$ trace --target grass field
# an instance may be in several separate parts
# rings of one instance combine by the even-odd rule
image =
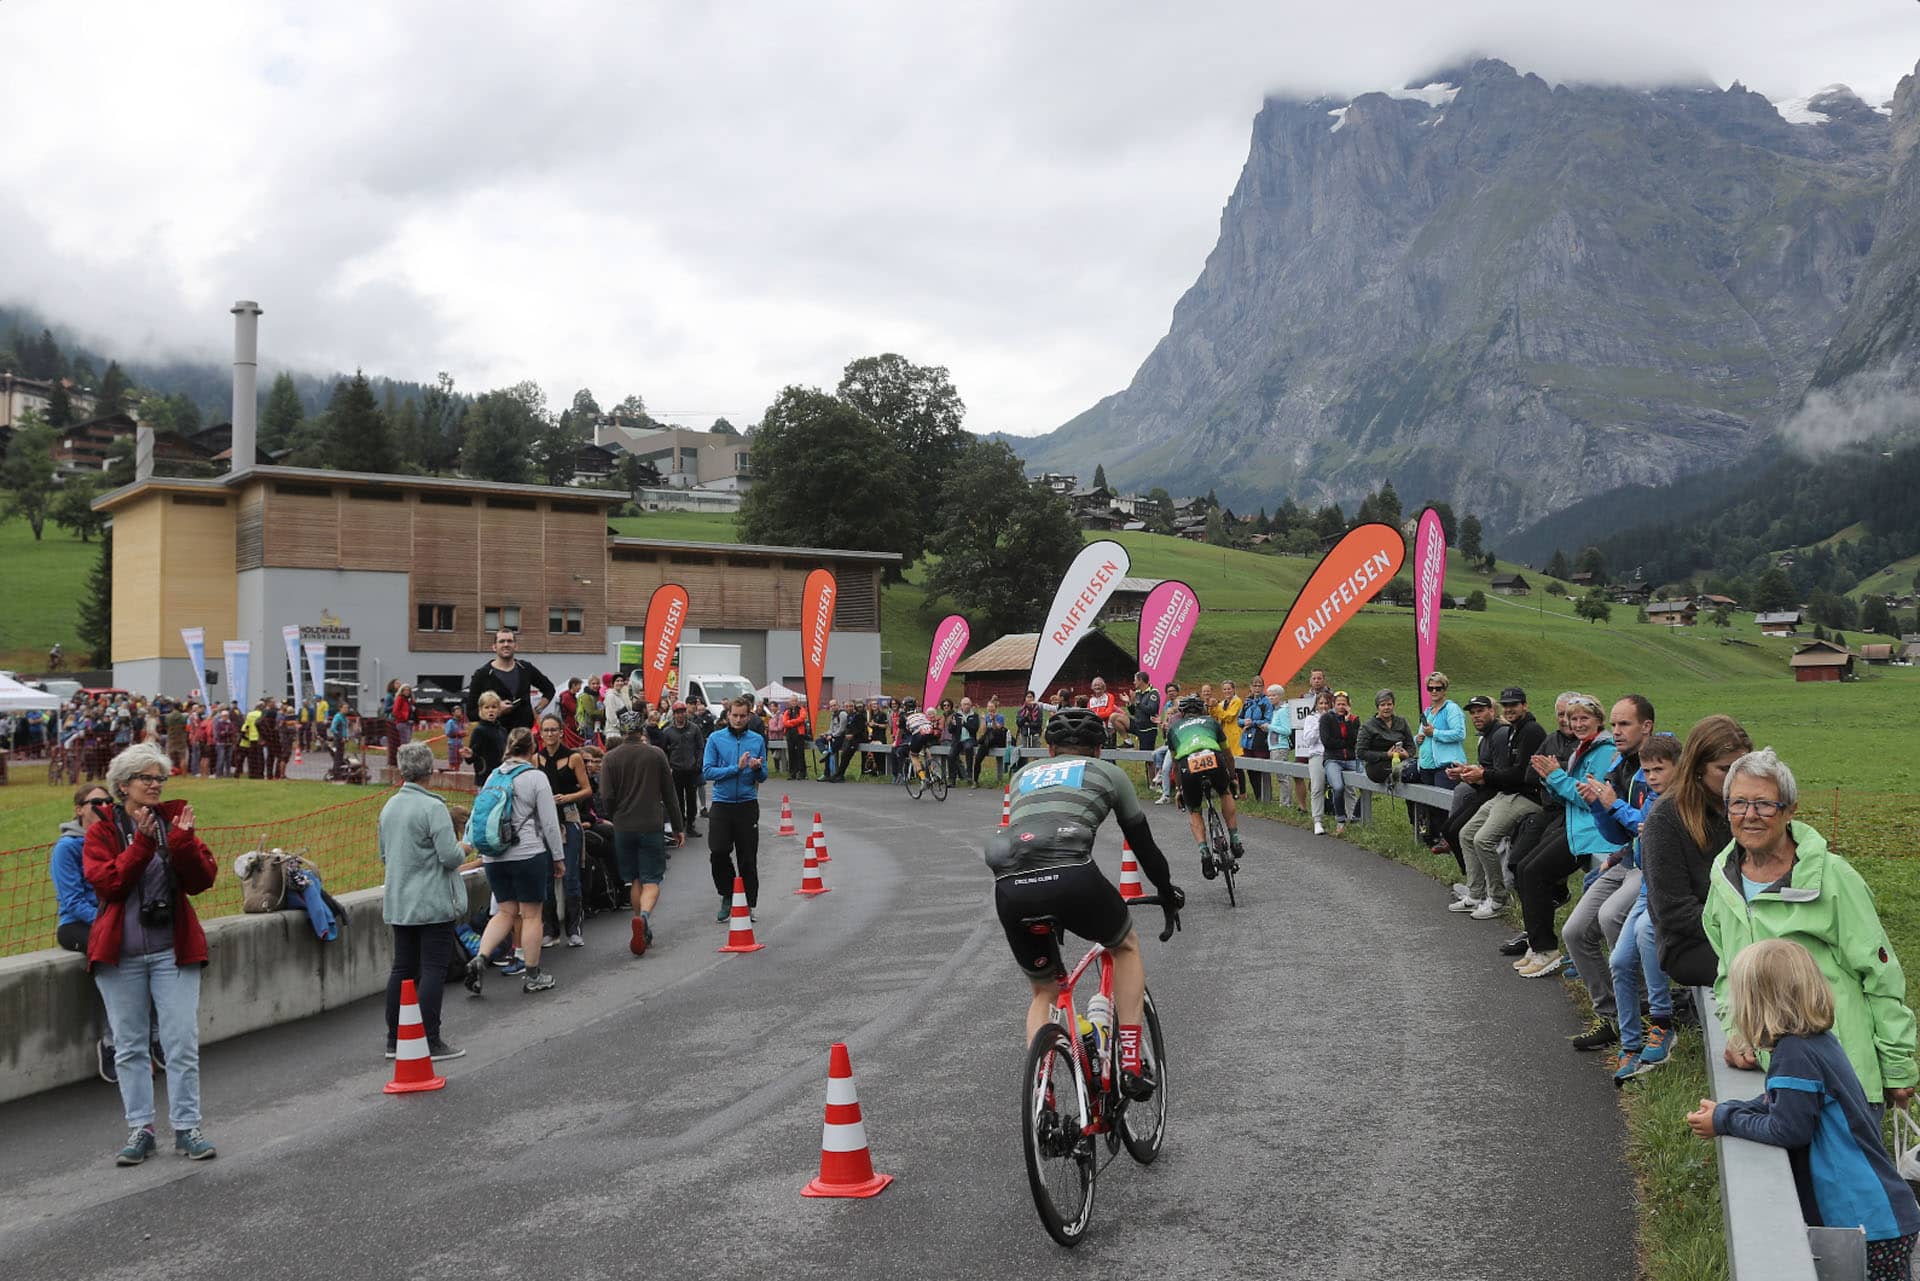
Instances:
[[[0,616],[0,669],[43,671],[48,648],[58,641],[69,656],[81,658],[83,649],[78,636],[78,600],[98,557],[99,541],[84,542],[48,522],[41,540],[36,543],[24,519],[0,520],[0,564],[7,566],[0,578],[4,583],[11,607]]]
[[[609,523],[621,536],[672,539],[690,541],[735,543],[740,542],[732,514],[695,512],[661,511],[645,513],[639,516],[610,518]]]

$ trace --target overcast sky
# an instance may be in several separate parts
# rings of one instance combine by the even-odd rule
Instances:
[[[1920,55],[1920,5],[1908,0],[1629,0],[1567,7],[1528,0],[1350,3],[842,3],[428,2],[0,0],[0,104],[8,176],[0,186],[0,300],[28,303],[121,353],[228,353],[232,299],[261,301],[263,359],[320,372],[354,368],[423,380],[445,369],[468,391],[536,378],[557,407],[586,385],[607,405],[636,390],[656,412],[752,421],[786,383],[833,385],[848,359],[889,349],[951,370],[975,430],[1046,431],[1129,381],[1211,248],[1263,95],[1383,89],[1475,49],[1555,79],[1738,79],[1778,100],[1844,81],[1878,104]]]

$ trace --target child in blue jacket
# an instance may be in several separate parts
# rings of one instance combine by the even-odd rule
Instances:
[[[1883,1147],[1879,1111],[1871,1105],[1832,1028],[1834,1008],[1831,990],[1810,953],[1789,939],[1764,939],[1748,945],[1731,961],[1729,987],[1736,1029],[1755,1047],[1772,1050],[1763,1097],[1718,1103],[1705,1098],[1686,1121],[1698,1136],[1729,1135],[1788,1149],[1805,1221],[1811,1226],[1862,1227],[1868,1244],[1868,1281],[1907,1281],[1913,1247],[1920,1232],[1920,1207]]]

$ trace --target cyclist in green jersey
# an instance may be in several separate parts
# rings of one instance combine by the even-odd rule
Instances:
[[[1202,875],[1210,880],[1217,876],[1217,869],[1205,830],[1202,810],[1205,783],[1211,782],[1227,829],[1232,852],[1237,860],[1245,855],[1237,825],[1237,807],[1231,789],[1233,761],[1227,735],[1199,697],[1189,695],[1179,702],[1176,717],[1168,727],[1168,743],[1190,831],[1199,849]]]
[[[997,829],[986,847],[986,861],[996,879],[995,906],[1010,946],[1032,988],[1025,1043],[1048,1021],[1066,969],[1059,951],[1057,930],[1036,932],[1030,921],[1046,916],[1066,930],[1106,946],[1114,959],[1114,996],[1122,1089],[1135,1099],[1150,1097],[1153,1083],[1140,1074],[1140,1030],[1144,1007],[1144,963],[1125,901],[1092,861],[1096,830],[1109,813],[1114,815],[1142,870],[1158,891],[1165,919],[1162,941],[1173,934],[1184,898],[1154,837],[1129,776],[1099,755],[1106,735],[1103,721],[1087,709],[1061,708],[1048,719],[1045,734],[1050,759],[1028,764],[1015,774],[1009,827]]]

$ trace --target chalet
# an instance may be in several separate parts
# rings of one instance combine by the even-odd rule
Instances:
[[[1175,536],[1193,541],[1201,542],[1205,541],[1207,520],[1204,516],[1189,516],[1176,519],[1174,523]]]
[[[118,413],[77,424],[59,431],[51,452],[56,471],[66,474],[98,473],[107,470],[110,455],[118,443],[134,436],[138,429],[137,421],[127,413]],[[154,444],[155,461],[164,464],[205,464],[214,460],[214,454],[197,438],[168,433],[156,433]]]
[[[1003,636],[961,660],[957,670],[965,695],[979,705],[995,694],[1009,710],[1023,703],[1039,640],[1038,632]],[[1083,637],[1053,681],[1053,691],[1034,691],[1045,700],[1064,686],[1077,695],[1090,693],[1092,678],[1101,676],[1112,690],[1130,689],[1137,664],[1133,656],[1101,630],[1092,630]]]
[[[1868,643],[1860,646],[1859,657],[1869,664],[1878,666],[1889,665],[1894,661],[1896,647],[1890,643]]]
[[[1734,610],[1739,608],[1739,600],[1724,595],[1707,593],[1694,597],[1695,603],[1703,610],[1716,610],[1722,608]]]
[[[1099,616],[1103,621],[1136,620],[1141,616],[1147,597],[1163,580],[1155,578],[1129,576],[1121,579],[1113,586]]]
[[[1649,623],[1673,627],[1697,625],[1698,609],[1690,598],[1663,601],[1650,601],[1645,607]]]
[[[1054,494],[1064,496],[1072,494],[1078,488],[1078,479],[1076,475],[1056,473],[1043,473],[1033,479],[1034,484]]]
[[[1920,661],[1920,640],[1904,640],[1896,647],[1900,656],[1899,661],[1910,665]]]
[[[1250,546],[1261,546],[1269,544],[1273,541],[1273,535],[1262,533],[1254,533],[1249,540]]]
[[[1506,596],[1519,596],[1529,594],[1532,586],[1521,574],[1516,573],[1494,575],[1489,586],[1494,593]]]
[[[1645,605],[1651,597],[1650,589],[1643,581],[1615,586],[1610,593],[1610,599],[1617,604],[1635,606]]]
[[[1139,494],[1115,494],[1112,499],[1112,507],[1121,514],[1129,518],[1146,514],[1151,514],[1155,507],[1154,502],[1148,496]]]
[[[1754,614],[1754,621],[1763,635],[1780,637],[1791,636],[1797,631],[1802,619],[1801,611],[1796,610],[1785,611],[1763,612]]]
[[[1597,576],[1591,571],[1578,571],[1571,575],[1569,581],[1573,586],[1591,587],[1598,582]]]
[[[1854,655],[1844,647],[1828,641],[1813,641],[1798,648],[1789,661],[1797,682],[1805,683],[1839,681],[1854,678]]]
[[[1109,531],[1115,527],[1115,518],[1111,509],[1089,509],[1076,514],[1076,520],[1082,530]]]
[[[1796,563],[1796,556],[1792,553],[1782,553],[1776,559],[1776,567],[1783,569],[1791,569]]]

